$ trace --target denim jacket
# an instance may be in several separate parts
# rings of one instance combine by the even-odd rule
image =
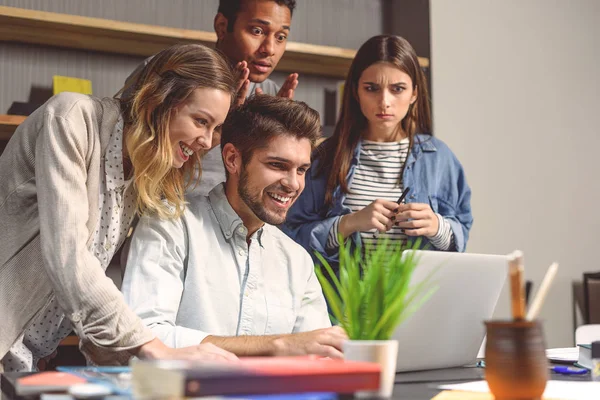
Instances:
[[[413,147],[407,158],[403,174],[403,185],[411,188],[405,203],[428,203],[434,211],[444,217],[450,224],[454,235],[455,251],[464,252],[473,220],[470,203],[471,191],[469,187],[461,164],[446,144],[433,136],[420,134],[415,136]],[[339,186],[334,190],[332,207],[326,207],[324,203],[327,174],[316,175],[318,160],[313,163],[306,177],[305,189],[288,213],[286,223],[281,227],[287,234],[306,249],[315,258],[315,252],[321,253],[330,264],[337,266],[338,253],[325,250],[328,236],[334,222],[343,215],[351,213],[350,207],[344,206],[345,195]],[[361,142],[355,150],[347,178],[350,187],[359,161]],[[353,243],[360,244],[360,235],[356,233],[351,236]],[[421,237],[421,247],[425,247],[429,242],[426,237]]]

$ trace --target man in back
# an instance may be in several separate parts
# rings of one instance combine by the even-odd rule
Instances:
[[[222,128],[222,155],[227,174],[226,183],[217,185],[208,196],[191,197],[183,217],[174,221],[143,217],[134,233],[122,288],[126,301],[159,338],[175,348],[195,343],[211,343],[241,356],[315,354],[337,358],[342,357],[341,346],[347,336],[340,327],[331,327],[324,298],[310,255],[275,226],[284,222],[288,210],[303,190],[305,175],[310,166],[310,156],[320,132],[319,114],[304,103],[270,96],[256,96],[230,113]]]
[[[280,88],[268,78],[284,54],[291,27],[292,15],[296,5],[296,0],[220,0],[217,14],[214,19],[214,30],[217,36],[216,46],[230,61],[232,66],[240,72],[239,90],[235,103],[240,104],[251,94],[267,94],[291,99],[298,84],[298,73],[291,73]],[[221,158],[221,152],[218,146],[220,142],[220,135],[216,131],[213,136],[213,148],[203,156],[201,182],[189,190],[190,194],[206,195],[216,184],[225,181],[225,172]],[[126,80],[125,87],[134,84],[138,73],[151,58],[144,61]],[[124,97],[130,92],[125,88]]]
[[[296,4],[296,0],[220,0],[218,12],[214,20],[214,29],[217,36],[216,48],[222,51],[235,66],[242,71],[247,79],[243,81],[239,97],[244,97],[253,94],[268,94],[283,97],[293,98],[294,91],[298,83],[298,73],[290,74],[280,89],[269,77],[285,52],[288,37],[290,32],[292,15]]]

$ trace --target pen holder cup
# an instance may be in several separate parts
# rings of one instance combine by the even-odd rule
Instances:
[[[521,321],[486,321],[487,338],[485,350],[485,376],[489,387],[496,400],[526,400],[541,399],[548,379],[548,364],[545,352],[545,342],[542,327],[540,321]]]

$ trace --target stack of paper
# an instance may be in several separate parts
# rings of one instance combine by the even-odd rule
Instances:
[[[568,348],[554,348],[546,350],[546,355],[549,360],[554,362],[565,363],[574,363],[578,361],[579,351],[578,347],[570,347]]]
[[[542,398],[546,400],[554,399],[569,400],[596,399],[600,397],[600,382],[582,381],[548,381]],[[466,383],[446,385],[439,386],[440,389],[453,390],[466,392],[489,393],[489,388],[486,381],[475,381]]]

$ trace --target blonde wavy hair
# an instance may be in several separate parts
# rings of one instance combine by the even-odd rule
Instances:
[[[126,85],[119,93],[125,128],[124,133],[125,144],[132,167],[134,184],[137,191],[137,210],[140,214],[150,213],[162,218],[173,218],[181,215],[185,206],[184,195],[185,191],[194,181],[195,169],[200,170],[200,155],[196,153],[182,168],[173,168],[173,147],[170,140],[169,127],[173,110],[184,102],[196,88],[212,88],[225,91],[235,97],[237,80],[227,60],[217,51],[198,44],[173,45],[163,50],[153,57]]]

